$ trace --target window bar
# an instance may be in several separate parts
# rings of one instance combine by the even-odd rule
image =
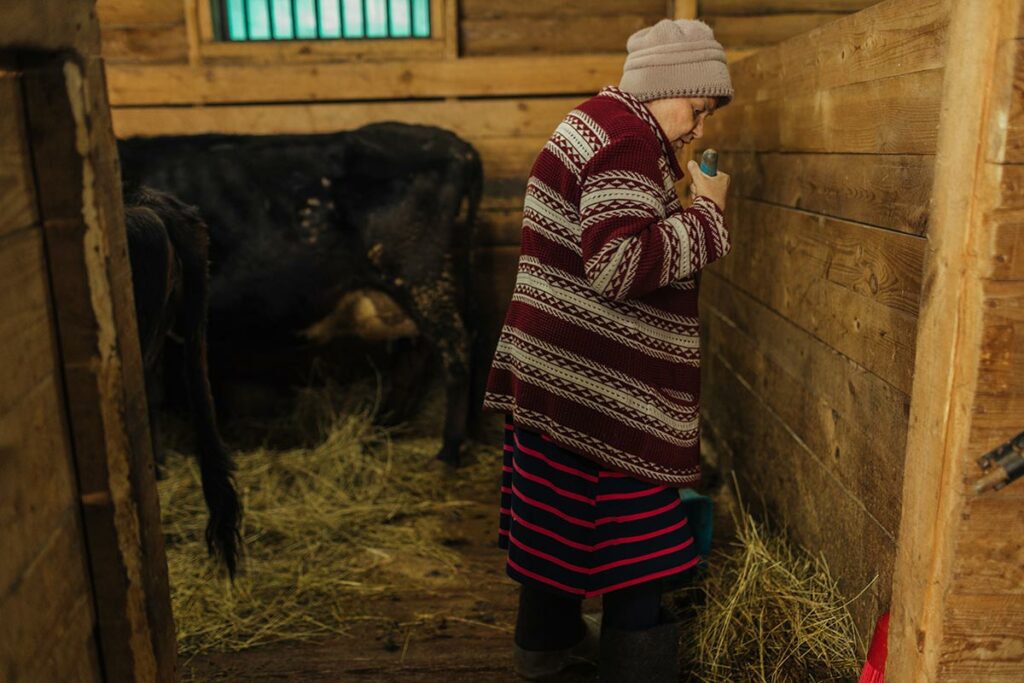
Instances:
[[[298,39],[298,25],[299,21],[298,8],[298,4],[296,0],[289,0],[289,3],[291,12],[292,34],[292,39]]]
[[[338,5],[340,30],[340,36],[343,40],[348,37],[346,22],[346,17],[345,4],[344,0],[337,0]]]
[[[316,33],[316,38],[318,39],[322,38],[321,21],[321,0],[314,0],[315,23]]]
[[[413,0],[408,0],[406,5],[407,9],[408,31],[408,38],[414,38],[415,36],[414,28],[413,5]]]
[[[369,27],[368,14],[368,0],[361,0],[362,12],[361,16],[362,22],[362,34],[364,38],[369,37],[368,31]]]
[[[273,0],[263,0],[266,8],[269,34],[271,40],[276,40],[277,38],[274,11]]]
[[[244,0],[243,5],[244,26],[245,32],[245,41],[251,40],[251,33],[250,6],[248,0]]]

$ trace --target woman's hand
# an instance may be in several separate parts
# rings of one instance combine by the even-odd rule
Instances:
[[[692,183],[690,187],[691,195],[695,196],[699,195],[707,197],[716,203],[720,210],[725,211],[726,201],[730,180],[730,176],[720,171],[714,176],[705,175],[700,169],[696,161],[688,161],[687,167],[691,175]]]

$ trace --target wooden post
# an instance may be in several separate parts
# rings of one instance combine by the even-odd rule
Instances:
[[[671,16],[674,19],[694,19],[698,17],[698,0],[672,0],[674,6],[674,10]]]
[[[928,245],[918,331],[903,493],[903,505],[894,581],[887,680],[901,682],[952,680],[945,672],[944,656],[944,642],[953,610],[948,602],[955,576],[959,540],[965,527],[971,493],[965,482],[977,474],[972,461],[983,453],[972,451],[971,432],[978,391],[979,370],[985,351],[986,284],[995,256],[987,216],[997,205],[1001,171],[986,163],[987,141],[1006,126],[1011,97],[1001,95],[1012,86],[1012,71],[998,67],[1001,47],[1014,40],[1021,0],[954,0],[947,47],[948,59],[944,81]],[[1000,638],[992,631],[982,649],[997,651]],[[976,677],[955,680],[998,680],[975,668]],[[988,628],[1008,628],[993,623]]]

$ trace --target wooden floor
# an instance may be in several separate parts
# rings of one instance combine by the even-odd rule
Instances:
[[[511,667],[512,637],[518,586],[504,575],[504,554],[495,544],[497,513],[493,502],[483,500],[452,518],[454,546],[464,558],[457,574],[447,576],[428,568],[415,590],[399,591],[373,598],[363,611],[378,617],[353,627],[349,635],[310,643],[271,645],[237,653],[203,656],[181,661],[184,681],[383,681],[465,683],[518,681]],[[595,672],[585,669],[568,672],[557,680],[575,683],[596,680]],[[588,603],[586,609],[599,609],[599,602]],[[424,591],[422,579],[431,587]]]

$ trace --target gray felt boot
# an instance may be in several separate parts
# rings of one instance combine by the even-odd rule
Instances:
[[[636,631],[617,630],[606,626],[602,629],[599,658],[599,679],[601,683],[678,683],[680,676],[678,660],[679,626],[668,613],[662,611],[662,622],[653,628]]]
[[[527,680],[539,680],[552,676],[577,663],[586,662],[593,664],[597,662],[601,628],[601,615],[584,614],[583,617],[585,628],[584,636],[579,643],[570,648],[554,651],[542,651],[526,650],[518,646],[514,647],[514,667],[517,674]]]

